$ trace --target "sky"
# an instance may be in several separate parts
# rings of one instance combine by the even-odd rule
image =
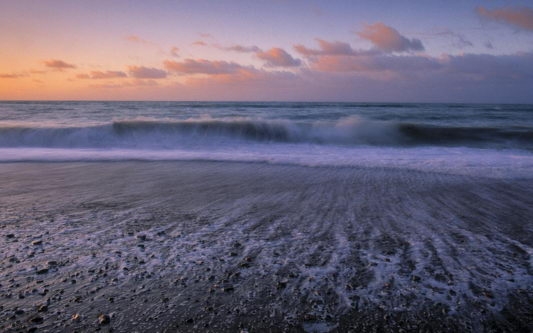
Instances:
[[[324,1],[276,0],[195,1],[57,0],[36,1],[22,0],[0,0],[0,100],[192,100],[421,102],[533,103],[533,1],[469,0]]]

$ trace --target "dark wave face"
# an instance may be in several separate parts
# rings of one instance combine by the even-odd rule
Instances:
[[[0,147],[8,148],[13,147],[110,148],[119,147],[174,148],[195,144],[212,144],[235,141],[252,143],[256,142],[295,143],[304,143],[330,145],[418,146],[455,146],[478,147],[515,148],[530,149],[533,145],[533,129],[526,127],[499,128],[470,126],[444,126],[386,121],[369,120],[359,117],[346,117],[334,122],[321,120],[315,121],[278,120],[243,118],[225,118],[221,119],[201,118],[182,120],[123,120],[105,124],[73,127],[36,126],[32,127],[22,124],[0,126]]]
[[[415,144],[438,145],[484,145],[489,146],[493,145],[508,146],[518,145],[524,147],[533,143],[533,129],[522,127],[516,127],[507,129],[495,128],[471,127],[445,127],[425,125],[407,124],[402,124],[397,127],[407,143]]]

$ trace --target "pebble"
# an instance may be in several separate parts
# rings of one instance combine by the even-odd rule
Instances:
[[[76,322],[80,320],[81,319],[81,315],[79,313],[75,313],[77,314],[72,315],[71,319]]]
[[[9,234],[8,235],[7,233],[6,238],[10,239],[15,237],[16,236],[12,233]]]
[[[100,314],[98,318],[98,321],[100,325],[104,325],[109,324],[111,319],[110,318],[108,315],[104,314]]]
[[[31,244],[35,246],[42,245],[42,240],[33,240]]]
[[[39,324],[43,322],[45,320],[42,317],[38,316],[34,317],[30,319],[31,322]]]
[[[222,286],[222,290],[225,292],[230,292],[234,291],[234,286],[230,284],[226,284]]]
[[[48,273],[49,269],[47,268],[43,268],[38,270],[37,269],[36,274],[44,274]]]
[[[282,289],[286,287],[288,282],[288,280],[287,279],[283,279],[279,281],[278,281],[277,285],[277,289]]]

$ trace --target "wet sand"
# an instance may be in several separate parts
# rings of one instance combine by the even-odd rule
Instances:
[[[288,331],[294,332],[363,331],[530,331],[533,325],[533,179],[495,179],[403,170],[352,168],[321,168],[260,164],[205,162],[97,162],[93,163],[0,163],[0,332],[39,331],[189,332]]]

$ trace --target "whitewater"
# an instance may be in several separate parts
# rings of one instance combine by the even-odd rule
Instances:
[[[0,162],[33,161],[102,161],[125,160],[199,160],[255,162],[312,166],[348,166],[385,167],[500,177],[526,177],[533,169],[533,119],[531,105],[401,104],[323,103],[241,103],[159,102],[2,102],[0,106]]]

